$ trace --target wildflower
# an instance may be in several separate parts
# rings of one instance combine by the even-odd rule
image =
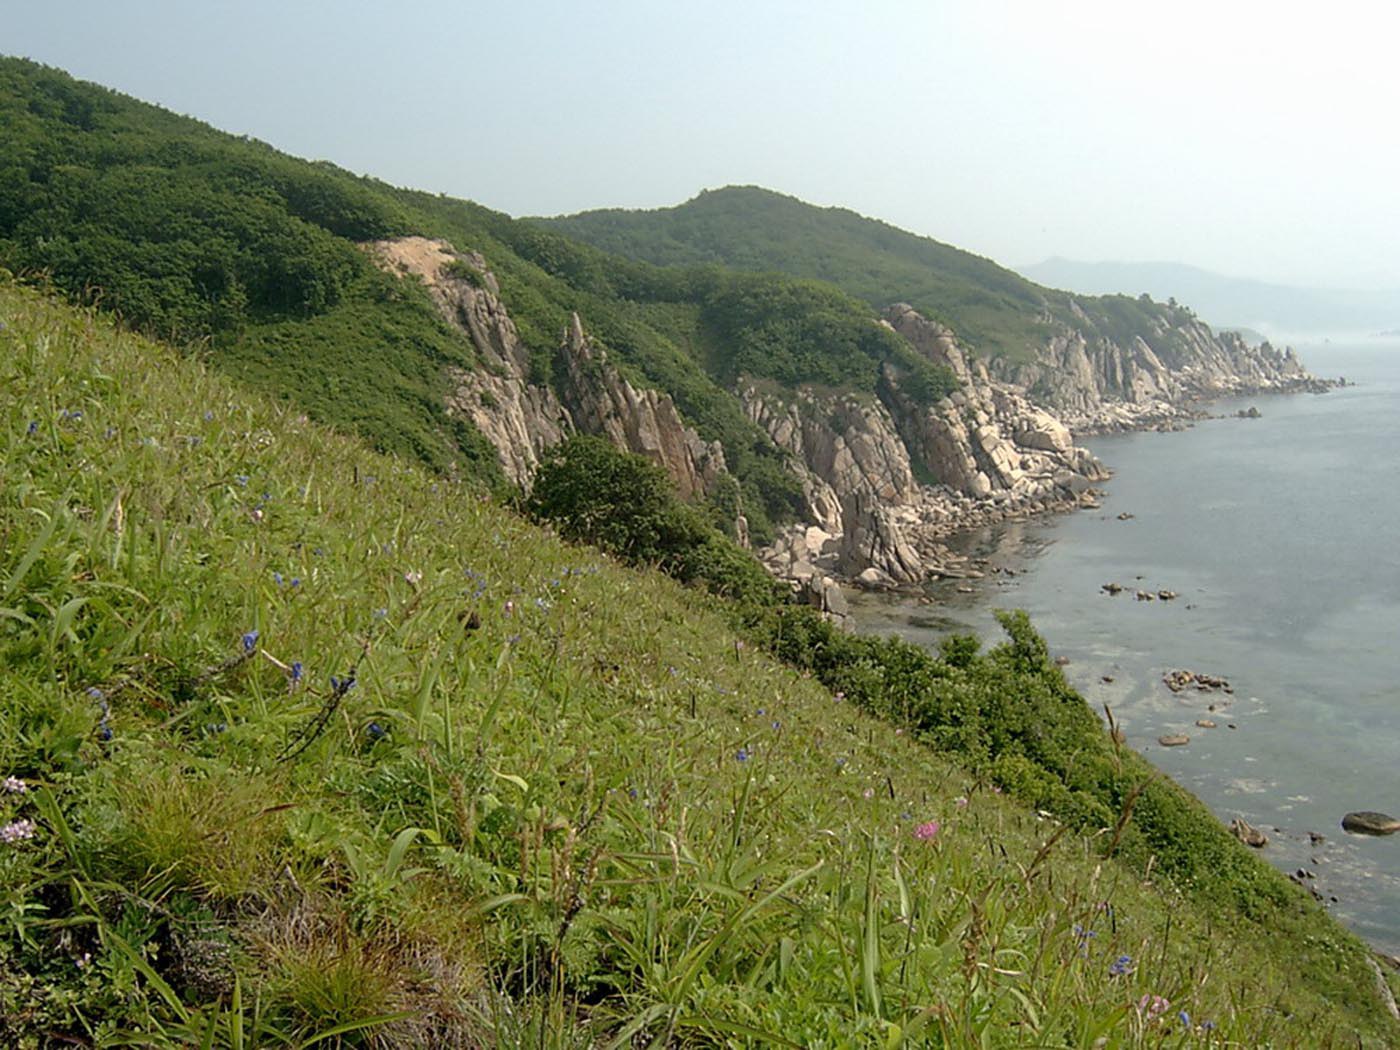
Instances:
[[[834,701],[839,702],[845,699],[845,695],[844,691],[838,691],[833,694]]]
[[[772,729],[775,731],[779,731],[781,728],[781,721],[776,720],[772,722]]]
[[[423,575],[421,571],[414,570],[404,574],[405,581],[411,585],[416,586],[421,582]]]
[[[254,523],[261,522],[264,518],[264,511],[260,508],[256,508],[251,511],[250,517]]]
[[[39,423],[36,421],[30,421],[27,427],[27,435],[32,436],[36,434],[39,428]]]
[[[228,727],[226,723],[221,722],[212,724],[209,726],[210,732],[216,735],[227,731]]]
[[[214,413],[210,410],[206,410],[203,415],[204,421],[209,422],[214,419]]]
[[[276,585],[280,587],[284,585],[284,581],[281,573],[275,570],[272,574]]]
[[[0,827],[0,842],[11,844],[24,840],[32,839],[36,832],[37,828],[33,821],[26,819],[20,819]]]
[[[504,604],[503,610],[506,615],[511,615],[514,613],[515,607],[513,600],[507,600]]]
[[[3,782],[0,782],[0,790],[7,794],[27,794],[28,788],[24,781],[11,775],[6,777]]]
[[[750,752],[746,747],[742,747],[736,752],[735,757],[736,761],[741,762],[746,762],[751,756]]]
[[[1207,1020],[1201,1023],[1200,1027],[1202,1030],[1207,1032],[1215,1030],[1216,1024],[1211,1020]]]
[[[956,807],[960,808],[964,808],[968,806],[969,802],[968,798],[964,796],[960,796],[953,800]]]
[[[1110,976],[1124,976],[1130,974],[1133,970],[1133,965],[1131,957],[1125,954],[1119,956],[1110,964],[1108,972]]]
[[[303,664],[299,661],[294,661],[291,666],[290,671],[290,679],[293,684],[298,683],[302,680],[303,674]]]
[[[293,577],[289,582],[289,587],[293,588],[297,588],[301,585],[301,581],[299,577]]]
[[[937,820],[929,820],[929,821],[916,825],[913,831],[913,835],[917,840],[925,842],[931,841],[936,838],[940,830],[941,826]]]
[[[836,758],[836,765],[838,769],[842,769],[846,766],[848,759],[844,756]]]
[[[510,635],[507,639],[507,643],[513,645],[519,643],[521,639],[521,635],[517,633]]]
[[[1138,1012],[1145,1014],[1148,1020],[1154,1020],[1166,1012],[1170,1006],[1170,1001],[1159,995],[1153,994],[1144,994],[1137,1004]]]
[[[542,597],[537,597],[535,600],[536,607],[541,611],[548,611],[551,607],[551,603]]]
[[[104,694],[102,690],[95,686],[90,686],[85,691],[90,698],[96,701],[100,701],[104,699]]]
[[[239,474],[241,475],[235,475],[234,480],[240,487],[246,487],[250,479],[248,475]]]
[[[1177,1015],[1179,1020],[1184,1027],[1191,1028],[1191,1019],[1189,1013],[1183,1009]]]
[[[249,655],[254,652],[259,636],[259,630],[253,629],[242,635],[241,642],[244,653]]]
[[[339,695],[343,695],[353,689],[356,683],[353,672],[343,679],[333,675],[330,676],[330,682],[333,692]]]
[[[862,792],[862,797],[866,800],[873,799],[875,792],[873,787],[868,787]]]
[[[377,620],[385,618],[387,615],[387,608],[382,607],[373,610],[373,618]]]
[[[99,739],[105,742],[110,742],[113,737],[113,732],[105,719],[99,723],[98,730]]]
[[[766,712],[765,708],[759,707],[755,713],[759,716],[763,716]]]
[[[376,721],[369,724],[366,728],[366,732],[370,739],[376,741],[384,738],[388,732],[386,728]]]

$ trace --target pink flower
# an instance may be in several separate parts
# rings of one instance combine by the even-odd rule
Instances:
[[[33,838],[36,831],[36,826],[33,821],[26,819],[21,819],[0,827],[0,842],[11,844],[20,841]]]
[[[926,842],[931,841],[937,836],[940,830],[940,823],[936,820],[931,820],[926,822],[916,825],[913,831],[913,835],[917,840]]]
[[[959,797],[954,800],[954,804],[959,808],[965,808],[969,803],[968,797]]]
[[[1138,1011],[1145,1014],[1148,1020],[1153,1020],[1165,1013],[1170,1007],[1170,1001],[1159,995],[1145,995],[1139,1001],[1137,1005]]]
[[[868,786],[863,792],[863,798],[867,800],[872,799],[875,793],[874,788]]]

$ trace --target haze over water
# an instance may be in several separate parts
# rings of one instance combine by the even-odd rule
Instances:
[[[947,631],[974,630],[990,642],[1001,637],[993,609],[1024,607],[1055,653],[1071,659],[1064,672],[1097,711],[1108,702],[1133,746],[1206,801],[1223,821],[1240,815],[1271,837],[1263,855],[1288,873],[1304,867],[1335,913],[1383,951],[1400,952],[1400,835],[1379,839],[1348,836],[1338,822],[1350,810],[1374,809],[1400,816],[1400,527],[1400,341],[1299,347],[1304,360],[1315,374],[1346,377],[1358,385],[1319,395],[1267,396],[1212,405],[1213,413],[1257,405],[1264,418],[1207,420],[1180,434],[1138,433],[1083,441],[1115,472],[1101,510],[980,530],[960,539],[961,548],[1024,574],[937,584],[930,607],[905,598],[867,597],[855,605],[860,626],[932,645]],[[1161,675],[1178,667],[1221,676],[1231,681],[1235,695],[1168,691]],[[1133,590],[1178,591],[1176,601],[1135,601]],[[1155,741],[1165,733],[1187,733],[1189,746],[1167,749]],[[1100,588],[1111,580],[1127,589],[1113,598]],[[1195,727],[1198,717],[1216,720],[1215,730]],[[1321,833],[1327,841],[1312,845],[1308,832]]]

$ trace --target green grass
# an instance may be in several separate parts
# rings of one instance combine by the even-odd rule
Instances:
[[[0,302],[0,774],[22,778],[28,791],[0,796],[4,821],[33,821],[35,834],[0,848],[0,1042],[24,1048],[67,1038],[101,1045],[654,1046],[1165,1046],[1379,1046],[1394,1041],[1356,943],[1314,907],[1299,927],[1272,933],[1101,857],[1102,841],[1066,832],[894,728],[737,640],[713,600],[550,535],[406,461],[383,457],[97,318],[7,284]],[[1333,986],[1298,979],[1295,959],[1322,941],[1338,971]],[[1137,1008],[1144,994],[1172,1001],[1160,1018]],[[934,819],[939,832],[921,841],[914,828]]]

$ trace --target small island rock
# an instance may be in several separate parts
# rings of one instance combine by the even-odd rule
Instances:
[[[1400,830],[1400,820],[1385,814],[1373,811],[1358,811],[1345,814],[1341,823],[1344,830],[1353,833],[1379,836],[1392,834]]]
[[[1164,747],[1177,747],[1187,745],[1190,739],[1186,734],[1168,734],[1158,737],[1158,744]]]

